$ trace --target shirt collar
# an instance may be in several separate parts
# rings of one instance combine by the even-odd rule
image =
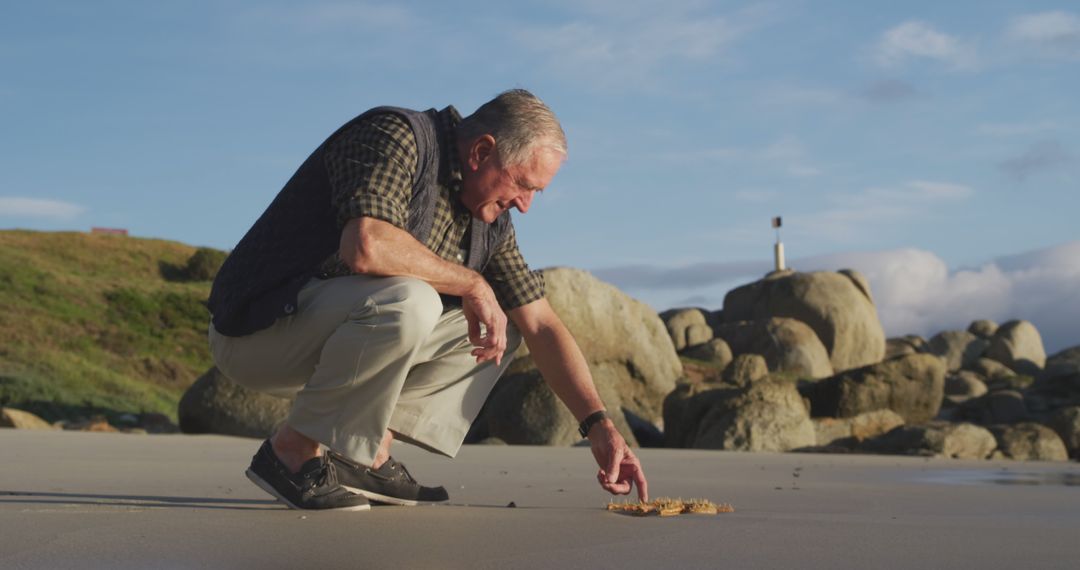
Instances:
[[[462,118],[457,110],[452,106],[448,106],[438,112],[437,128],[439,137],[442,141],[442,157],[439,176],[440,182],[445,185],[453,192],[461,191],[462,185],[462,167],[459,155],[455,133],[456,126]]]

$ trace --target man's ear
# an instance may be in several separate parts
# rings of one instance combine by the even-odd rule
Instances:
[[[475,171],[483,163],[488,160],[493,159],[495,155],[495,138],[489,134],[485,134],[474,140],[470,147],[468,162],[470,167]]]

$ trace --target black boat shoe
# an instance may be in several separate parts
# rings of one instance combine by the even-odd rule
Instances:
[[[358,511],[370,509],[370,503],[365,496],[351,492],[341,485],[338,480],[335,465],[324,456],[313,458],[304,463],[296,474],[291,473],[275,454],[269,440],[266,440],[254,456],[251,464],[245,473],[252,482],[293,509]]]
[[[420,485],[411,475],[403,464],[390,458],[378,469],[373,469],[357,463],[334,451],[327,451],[329,463],[337,468],[339,480],[342,486],[349,491],[363,495],[373,502],[400,505],[412,506],[424,503],[433,503],[448,501],[448,494],[444,487],[429,487]]]

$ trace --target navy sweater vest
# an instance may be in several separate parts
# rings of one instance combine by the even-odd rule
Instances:
[[[281,317],[296,313],[298,292],[318,271],[322,263],[339,248],[340,232],[331,198],[331,186],[323,160],[325,147],[340,132],[373,114],[392,112],[406,119],[414,132],[418,149],[418,159],[408,211],[407,231],[422,243],[426,242],[432,226],[438,196],[440,168],[445,168],[442,153],[457,152],[448,132],[442,138],[436,127],[439,112],[433,109],[423,112],[391,107],[378,107],[358,116],[338,129],[309,156],[228,256],[215,278],[208,303],[214,326],[219,333],[229,336],[244,336],[268,327]],[[493,224],[486,224],[474,217],[471,222],[467,266],[481,273],[510,225],[509,212],[504,212]]]

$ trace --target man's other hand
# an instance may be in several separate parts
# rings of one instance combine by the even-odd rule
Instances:
[[[597,476],[600,486],[612,494],[628,495],[632,488],[636,484],[639,501],[648,502],[648,484],[641,464],[623,438],[618,432],[610,419],[605,419],[591,427],[589,435],[592,452],[600,468]]]
[[[486,281],[478,276],[477,283],[462,297],[463,311],[467,322],[470,342],[476,347],[471,353],[476,359],[477,363],[492,360],[499,365],[507,346],[506,330],[507,318],[498,303],[493,291]]]

